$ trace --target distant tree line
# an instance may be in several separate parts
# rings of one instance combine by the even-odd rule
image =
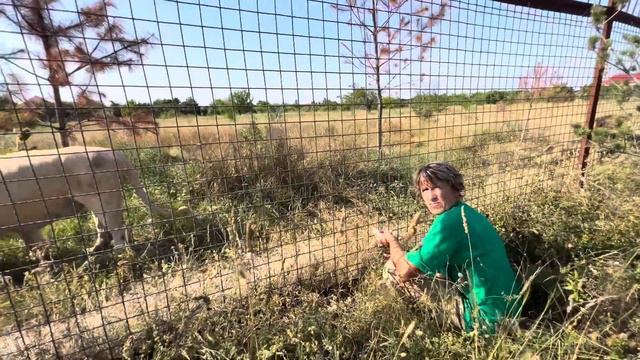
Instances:
[[[326,98],[320,101],[313,101],[308,104],[270,103],[261,99],[255,103],[249,90],[234,91],[225,99],[218,99],[207,105],[201,105],[191,96],[182,101],[178,98],[168,99],[156,99],[151,103],[129,100],[125,105],[113,101],[106,105],[97,102],[89,106],[77,107],[73,103],[63,102],[62,107],[69,110],[71,117],[84,118],[95,116],[111,116],[127,118],[142,113],[152,114],[156,118],[170,118],[186,115],[211,116],[223,116],[233,120],[239,115],[254,113],[267,113],[270,119],[275,118],[286,112],[297,111],[354,111],[359,110],[374,111],[378,104],[378,98],[375,91],[362,88],[356,88],[343,95],[336,101]],[[415,114],[423,118],[428,118],[452,106],[461,106],[467,109],[475,105],[504,103],[509,104],[523,99],[523,90],[506,91],[494,90],[465,94],[419,94],[408,100],[389,96],[382,98],[382,107],[386,109],[411,108]],[[6,95],[0,97],[0,128],[7,130],[14,126],[17,111],[23,125],[28,126],[41,122],[52,122],[55,118],[54,104],[41,98],[33,98],[19,104],[13,104]],[[557,102],[570,102],[578,98],[585,99],[589,93],[589,85],[577,90],[565,85],[556,85],[543,91],[536,101]],[[606,96],[617,91],[615,86],[603,87],[601,95]]]

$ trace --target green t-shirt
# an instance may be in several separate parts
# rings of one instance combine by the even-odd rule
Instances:
[[[407,260],[424,274],[431,275],[438,273],[445,275],[448,280],[462,284],[460,289],[464,305],[464,318],[466,330],[472,332],[477,320],[481,333],[493,333],[502,318],[517,316],[520,309],[520,302],[518,297],[521,287],[508,260],[503,242],[496,230],[486,217],[465,203],[457,202],[454,206],[437,216],[419,248],[406,254]],[[463,219],[463,213],[467,223],[468,235],[465,230]]]

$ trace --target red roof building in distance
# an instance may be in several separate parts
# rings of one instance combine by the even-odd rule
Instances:
[[[621,83],[626,81],[631,82],[640,82],[640,73],[628,74],[624,73],[620,73],[620,74],[613,75],[607,78],[603,81],[603,85],[607,86],[611,85],[615,83]]]

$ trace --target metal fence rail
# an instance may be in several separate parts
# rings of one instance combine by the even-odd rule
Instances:
[[[534,191],[576,173],[580,143],[576,129],[586,121],[596,57],[586,44],[595,31],[590,18],[492,1],[162,1],[71,1],[7,0],[0,2],[0,130],[0,219],[0,269],[4,275],[0,289],[0,357],[118,357],[127,338],[155,318],[180,318],[194,303],[237,299],[259,288],[274,288],[309,279],[324,287],[362,276],[376,259],[371,243],[371,228],[382,225],[403,231],[420,206],[412,197],[411,176],[417,166],[433,161],[449,161],[465,174],[467,200],[482,209],[511,196]],[[594,120],[597,125],[629,110],[612,99],[614,85],[605,82]],[[622,33],[639,34],[635,26],[626,24],[613,26],[613,46],[623,46]]]

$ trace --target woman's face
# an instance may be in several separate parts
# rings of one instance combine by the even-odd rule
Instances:
[[[445,183],[439,182],[432,183],[422,177],[419,184],[420,193],[424,203],[430,212],[435,215],[440,214],[452,207],[460,198],[460,193],[456,191],[449,185]]]

